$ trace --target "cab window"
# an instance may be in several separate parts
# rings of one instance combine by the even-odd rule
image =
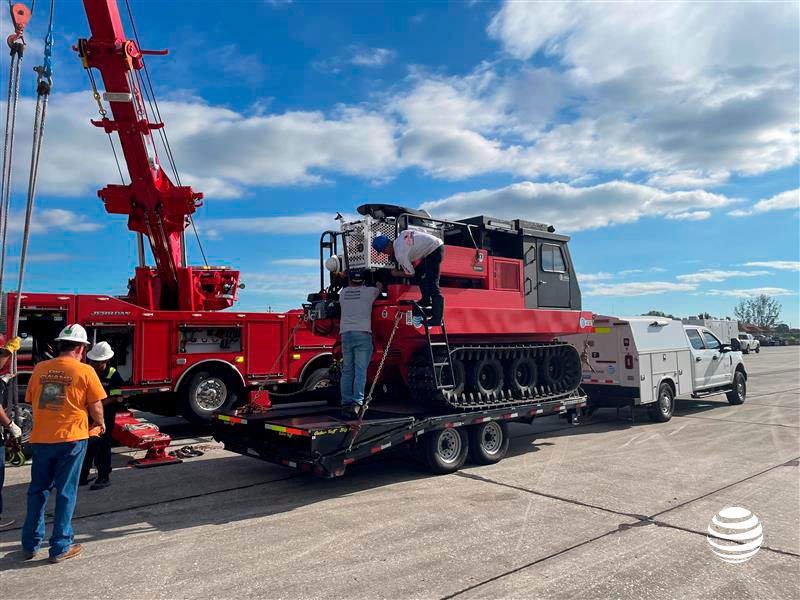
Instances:
[[[697,330],[691,329],[687,329],[686,332],[690,342],[693,348],[699,350],[704,348],[703,340]]]
[[[747,334],[739,334],[738,338],[741,340],[746,340],[747,338]]]
[[[721,344],[713,335],[708,332],[703,331],[703,337],[705,342],[706,348],[711,349],[720,349]]]
[[[561,248],[558,246],[550,244],[543,244],[541,252],[541,262],[543,271],[556,272],[560,272],[562,273],[566,271],[565,264]]]

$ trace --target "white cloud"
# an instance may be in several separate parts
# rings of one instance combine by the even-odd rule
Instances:
[[[286,259],[278,259],[273,261],[272,260],[273,264],[280,265],[302,267],[312,267],[319,266],[320,262],[318,258],[288,258]]]
[[[391,50],[382,48],[357,49],[351,59],[352,64],[367,67],[383,67],[394,59],[395,52]]]
[[[679,215],[695,209],[707,209],[723,207],[735,202],[728,197],[699,190],[687,192],[666,192],[647,186],[619,181],[613,181],[589,187],[574,187],[564,183],[544,183],[522,182],[502,188],[460,193],[440,200],[423,203],[422,208],[441,218],[460,218],[483,214],[490,214],[499,218],[521,218],[555,225],[558,230],[574,231],[634,222],[645,216],[670,216]]]
[[[728,214],[735,217],[740,217],[778,210],[790,210],[800,208],[800,189],[794,189],[785,191],[775,195],[770,198],[761,200],[754,205],[749,209],[739,209],[729,212]]]
[[[398,168],[398,156],[395,144],[395,125],[380,114],[356,108],[340,107],[331,114],[311,111],[298,111],[267,115],[249,115],[190,99],[161,101],[160,109],[169,131],[170,141],[183,179],[197,186],[208,198],[241,196],[249,188],[257,186],[304,185],[323,182],[328,172],[369,178],[386,176]],[[39,193],[61,196],[79,196],[110,183],[120,183],[106,134],[86,122],[97,113],[91,95],[80,93],[52,94],[48,109],[47,133],[39,173]],[[15,188],[21,191],[26,184],[31,141],[19,134],[15,151]],[[25,96],[20,100],[19,123],[32,122],[34,100]],[[126,181],[129,175],[123,161],[121,165]]]
[[[272,296],[291,301],[296,301],[298,307],[306,298],[308,294],[319,288],[319,273],[284,274],[242,273],[240,279],[246,284],[245,293]]]
[[[580,283],[588,283],[597,281],[610,279],[613,278],[613,274],[605,272],[598,272],[600,273],[588,274],[578,274],[577,277]]]
[[[514,57],[524,62],[538,54],[564,71],[562,88],[572,88],[580,100],[573,108],[573,121],[558,124],[536,136],[536,156],[531,159],[532,172],[560,176],[607,170],[645,173],[649,184],[672,189],[716,185],[726,180],[732,172],[754,175],[796,163],[799,155],[797,140],[798,104],[798,4],[644,2],[636,3],[586,2],[542,3],[508,1],[494,17],[487,30]]]
[[[729,289],[727,290],[713,289],[702,291],[706,295],[722,296],[741,297],[753,297],[765,294],[769,296],[776,296],[797,295],[797,291],[794,291],[783,288],[767,287],[744,289]]]
[[[42,263],[63,262],[73,260],[74,256],[64,253],[44,253],[38,254],[27,255],[26,262],[31,263]],[[19,256],[15,255],[8,258],[8,260],[13,263],[19,262]]]
[[[751,267],[762,267],[783,270],[787,270],[800,271],[800,261],[784,261],[776,260],[774,261],[757,261],[744,263],[742,266]]]
[[[676,277],[680,281],[689,283],[712,282],[720,282],[735,277],[752,277],[765,275],[769,275],[770,271],[757,271],[715,270],[707,270],[699,272],[679,275]]]
[[[582,293],[588,296],[624,297],[650,295],[667,293],[672,292],[681,292],[692,291],[698,288],[696,284],[685,283],[663,282],[656,281],[654,282],[635,282],[604,284],[589,284],[587,289]]]
[[[667,218],[673,220],[687,220],[694,221],[705,220],[711,217],[711,212],[706,210],[701,211],[689,211],[671,214],[667,215]]]
[[[226,231],[244,233],[259,233],[292,235],[299,234],[318,234],[325,230],[338,229],[338,224],[335,220],[336,213],[321,213],[315,212],[300,215],[267,217],[235,218],[216,219],[207,221],[211,228],[217,232]]]
[[[102,228],[102,225],[88,221],[85,216],[65,209],[35,209],[32,217],[30,230],[32,234],[41,234],[53,231],[59,232],[82,233],[96,231]],[[9,214],[9,232],[20,234],[24,229],[25,214],[17,213]]]

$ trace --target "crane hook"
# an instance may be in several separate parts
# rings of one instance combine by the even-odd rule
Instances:
[[[14,52],[19,39],[23,48],[24,46],[23,33],[25,28],[31,19],[31,10],[25,5],[19,2],[10,5],[11,18],[15,29],[15,33],[8,36],[7,41],[9,48]]]

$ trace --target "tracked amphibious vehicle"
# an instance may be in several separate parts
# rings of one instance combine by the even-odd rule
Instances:
[[[363,269],[369,283],[383,282],[387,292],[375,302],[372,322],[375,348],[369,374],[383,392],[402,390],[417,402],[451,411],[471,411],[568,397],[581,382],[581,358],[573,347],[553,340],[560,335],[592,331],[591,312],[581,312],[581,296],[567,245],[569,238],[555,233],[553,227],[520,219],[508,220],[482,216],[456,221],[437,219],[423,211],[382,204],[367,204],[358,208],[362,220],[342,223],[340,232],[328,231],[321,238],[321,263],[330,255],[339,255],[343,269]],[[413,280],[392,277],[393,260],[371,248],[373,239],[382,234],[394,240],[405,228],[426,232],[443,239],[445,251],[441,269],[441,287],[445,302],[443,326],[427,327],[424,308],[417,305],[421,293]],[[337,297],[343,279],[332,276],[328,285],[321,265],[321,293],[310,296],[307,314],[317,332],[332,332],[337,330]]]

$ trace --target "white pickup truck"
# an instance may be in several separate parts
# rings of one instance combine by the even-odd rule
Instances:
[[[739,333],[738,338],[741,350],[744,354],[749,354],[749,352],[753,351],[756,353],[760,353],[760,344],[759,340],[755,339],[753,335],[746,333]]]
[[[725,391],[729,404],[741,404],[745,401],[747,376],[741,352],[729,345],[723,343],[707,328],[662,318],[646,317],[616,317],[593,315],[594,332],[590,334],[575,334],[559,338],[574,346],[582,356],[582,389],[589,396],[589,407],[632,405],[647,405],[650,418],[655,421],[666,422],[673,416],[675,398],[681,396],[700,397]]]

